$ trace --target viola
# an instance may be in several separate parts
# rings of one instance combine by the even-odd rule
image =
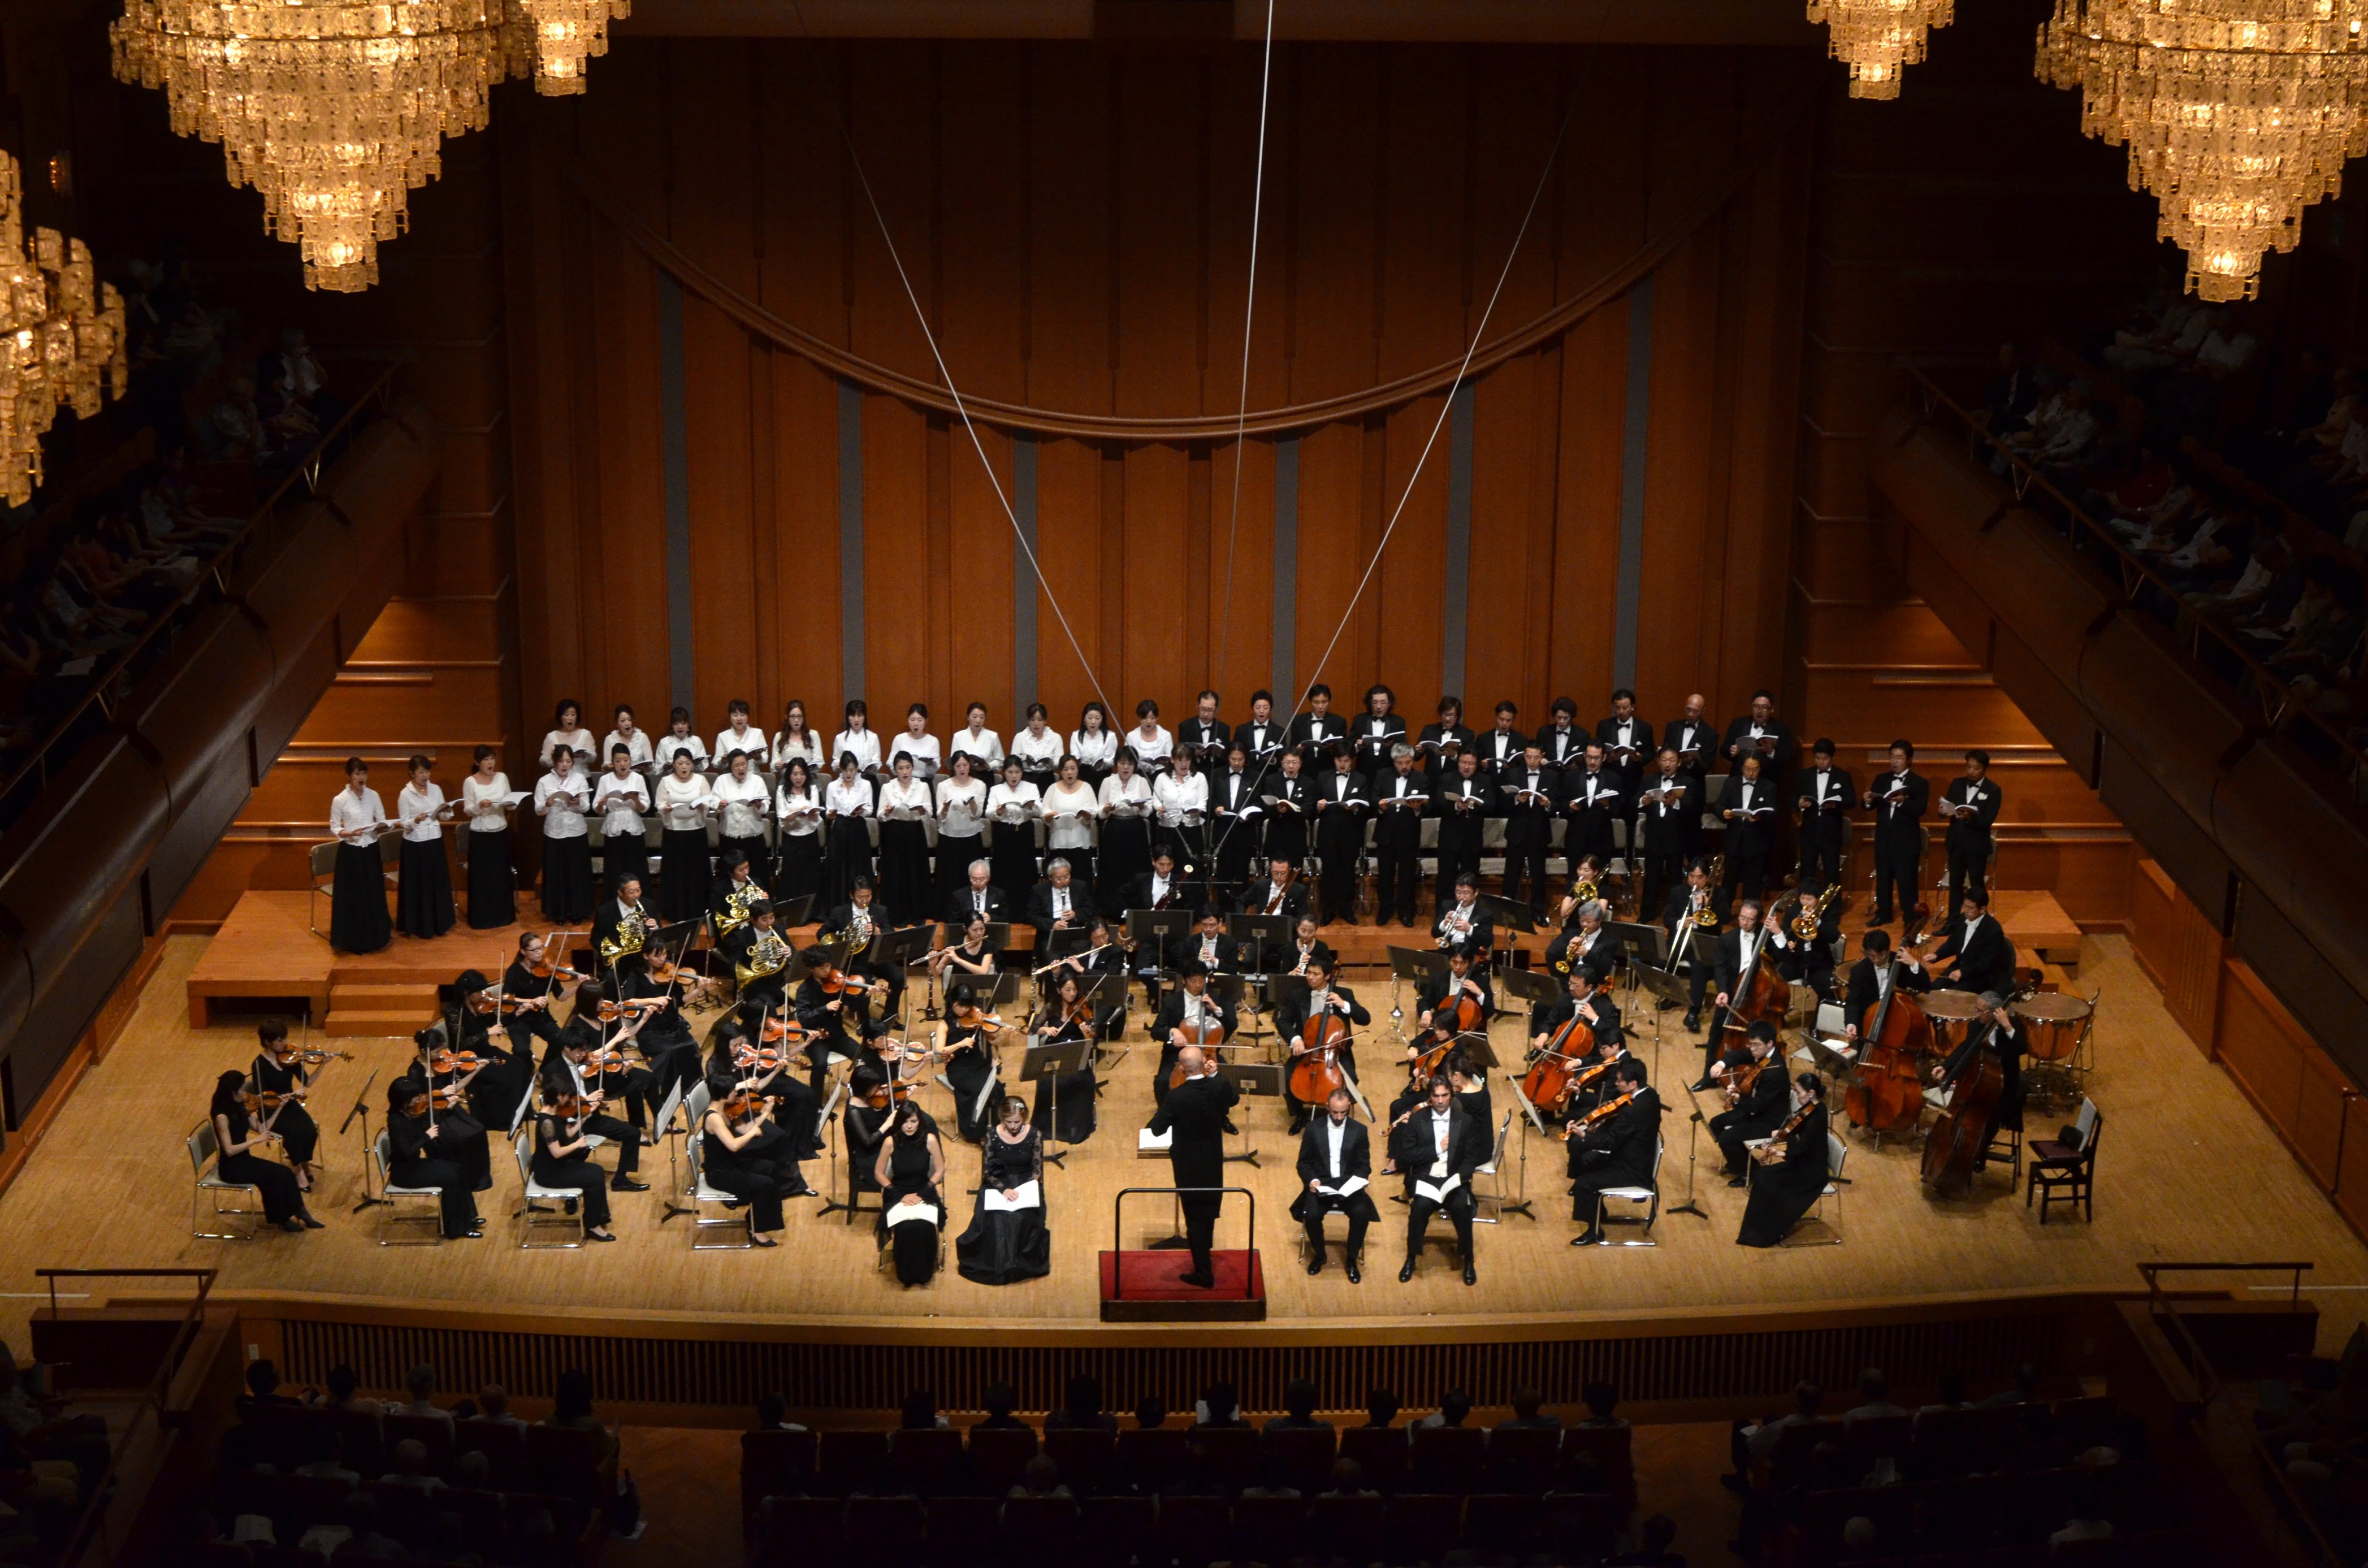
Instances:
[[[1725,1085],[1725,1093],[1729,1106],[1735,1105],[1752,1090],[1759,1078],[1776,1059],[1772,1051],[1765,1061],[1754,1060],[1732,1070],[1727,1076]]]
[[[1348,1089],[1348,1078],[1338,1058],[1349,1040],[1349,1020],[1328,1006],[1310,1017],[1303,1026],[1289,1078],[1290,1092],[1304,1106],[1322,1106],[1333,1092]]]
[[[865,1102],[871,1109],[884,1111],[894,1106],[902,1106],[909,1097],[915,1085],[913,1080],[900,1076],[893,1081],[876,1085],[864,1095]]]
[[[1805,1120],[1816,1105],[1814,1101],[1796,1109],[1762,1146],[1750,1153],[1754,1161],[1764,1165],[1780,1163],[1787,1156],[1789,1139]]]
[[[736,1088],[727,1095],[719,1106],[728,1121],[738,1121],[757,1114],[764,1107],[763,1097],[753,1088]]]
[[[868,981],[835,969],[816,977],[825,994],[843,997],[875,993],[884,995],[888,988],[886,979]]]
[[[472,1051],[440,1049],[430,1053],[427,1065],[431,1074],[438,1076],[471,1074],[485,1062]]]
[[[787,1016],[776,1016],[768,1013],[761,1028],[761,1045],[799,1045],[808,1038],[809,1031],[798,1027]]]

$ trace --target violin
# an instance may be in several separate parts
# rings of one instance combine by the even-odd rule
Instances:
[[[1736,1068],[1728,1074],[1725,1086],[1725,1093],[1729,1106],[1735,1105],[1749,1093],[1761,1074],[1775,1059],[1772,1051],[1765,1061],[1756,1060]]]
[[[712,977],[692,971],[684,964],[659,957],[649,961],[645,969],[646,975],[654,983],[670,987],[679,984],[687,999],[701,996],[719,982]]]
[[[579,1123],[590,1116],[594,1108],[586,1096],[571,1092],[562,1094],[552,1098],[546,1108],[549,1114],[574,1123]]]
[[[597,1010],[598,1021],[604,1024],[616,1022],[635,1013],[659,1011],[668,1005],[668,998],[653,996],[622,1000],[606,999],[600,1002]]]
[[[816,977],[825,994],[843,997],[876,993],[884,996],[889,987],[886,979],[867,981],[839,970],[835,969]]]
[[[580,982],[587,978],[584,973],[547,958],[527,966],[528,971],[536,978],[549,981],[558,979]]]
[[[430,1053],[427,1065],[430,1074],[437,1076],[467,1074],[486,1063],[472,1051],[440,1049]]]
[[[1349,1020],[1327,1006],[1311,1014],[1302,1028],[1289,1078],[1290,1092],[1304,1105],[1322,1106],[1333,1092],[1349,1088],[1346,1074],[1338,1058],[1349,1039]]]
[[[1813,1102],[1798,1108],[1770,1137],[1767,1142],[1750,1153],[1754,1161],[1764,1165],[1780,1163],[1787,1156],[1788,1141],[1816,1107]]]
[[[275,1113],[284,1106],[294,1102],[296,1096],[290,1094],[246,1089],[241,1092],[241,1101],[251,1118],[263,1118]]]
[[[270,1052],[276,1063],[282,1067],[297,1066],[318,1067],[332,1059],[353,1061],[351,1053],[346,1051],[305,1047],[294,1048],[283,1046],[271,1048]]]
[[[1607,1120],[1635,1099],[1636,1091],[1633,1088],[1604,1102],[1580,1117],[1575,1117],[1565,1123],[1564,1134],[1565,1140],[1582,1136],[1600,1123]]]
[[[720,1103],[720,1108],[728,1122],[736,1122],[758,1114],[764,1109],[765,1100],[754,1088],[742,1087],[734,1089]]]

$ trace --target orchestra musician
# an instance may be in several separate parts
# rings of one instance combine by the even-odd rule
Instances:
[[[1779,1056],[1775,1026],[1764,1021],[1750,1025],[1740,1059],[1730,1053],[1713,1069],[1713,1077],[1725,1083],[1732,1108],[1710,1118],[1708,1129],[1725,1156],[1724,1173],[1731,1188],[1747,1185],[1747,1142],[1771,1135],[1788,1114],[1787,1073]],[[1748,1084],[1739,1088],[1733,1086],[1746,1079]]]
[[[620,967],[641,968],[646,937],[655,923],[643,901],[643,872],[628,869],[612,880],[612,896],[595,912],[590,934],[599,966],[613,972]]]
[[[993,869],[991,861],[982,858],[970,860],[964,869],[965,881],[949,895],[944,918],[948,924],[965,924],[974,918],[989,922],[1003,922],[1008,919],[1008,901],[1004,891],[991,883]]]
[[[1335,1060],[1349,1081],[1360,1081],[1354,1052],[1354,1028],[1371,1026],[1371,1013],[1349,988],[1334,983],[1329,961],[1312,960],[1307,972],[1308,989],[1304,1002],[1295,995],[1276,1006],[1274,1024],[1287,1051],[1285,1099],[1291,1119],[1289,1131],[1295,1135],[1304,1129],[1315,1108],[1303,1103],[1288,1088],[1289,1068],[1309,1051],[1304,1037],[1306,1026],[1315,1018],[1328,1016],[1343,1018],[1352,1030],[1335,1053]]]
[[[647,1065],[633,1063],[622,1054],[628,1046],[639,1050],[639,1035],[650,1017],[648,1009],[629,1007],[604,1020],[601,1014],[610,996],[603,982],[586,979],[577,989],[570,1021],[562,1033],[562,1047],[565,1046],[570,1031],[591,1030],[602,1058],[589,1080],[609,1104],[624,1104],[636,1142],[655,1144],[655,1137],[645,1131],[655,1075]]]
[[[389,944],[393,931],[386,903],[383,862],[377,840],[389,826],[380,796],[368,785],[368,764],[353,756],[345,762],[346,787],[333,797],[328,826],[338,842],[332,894],[331,944],[335,950],[358,954],[377,951]]]
[[[1260,957],[1259,968],[1267,974],[1292,974],[1304,978],[1314,964],[1322,962],[1327,973],[1335,971],[1335,952],[1321,937],[1313,915],[1303,913],[1293,924],[1292,940],[1287,944],[1268,946]]]
[[[1152,1085],[1156,1103],[1164,1104],[1170,1093],[1169,1082],[1187,1050],[1192,1051],[1206,1071],[1213,1071],[1213,1051],[1203,1052],[1200,1047],[1204,1036],[1214,1038],[1222,1028],[1223,1038],[1230,1039],[1237,1025],[1233,1008],[1220,999],[1207,994],[1207,969],[1196,960],[1188,960],[1178,967],[1178,983],[1167,994],[1152,1024],[1151,1034],[1162,1046]]]
[[[1583,1048],[1577,1071],[1578,1074],[1593,1074],[1583,1086],[1575,1082],[1563,1110],[1567,1118],[1581,1118],[1623,1093],[1615,1075],[1608,1071],[1598,1073],[1629,1058],[1616,1007],[1608,998],[1579,998],[1572,1011],[1584,1020],[1592,1014],[1591,1031],[1584,1033],[1577,1044]]]
[[[1429,808],[1429,785],[1425,776],[1416,770],[1416,749],[1405,742],[1403,722],[1399,722],[1396,739],[1369,791],[1375,814],[1373,845],[1376,860],[1375,907],[1377,926],[1387,926],[1393,917],[1410,928],[1417,924],[1415,912],[1420,881],[1421,824]]]
[[[1281,915],[1290,919],[1295,930],[1302,922],[1311,918],[1312,899],[1307,885],[1298,879],[1294,861],[1282,856],[1270,854],[1266,861],[1266,876],[1246,888],[1236,907],[1242,913],[1263,915]]]
[[[1875,905],[1868,919],[1871,925],[1887,925],[1893,917],[1895,891],[1902,915],[1913,910],[1918,903],[1922,846],[1922,821],[1930,801],[1930,782],[1912,770],[1914,746],[1908,740],[1897,738],[1889,746],[1889,769],[1873,779],[1861,801],[1875,812],[1872,844],[1875,865]]]
[[[1599,995],[1585,972],[1574,970],[1565,979],[1565,995],[1540,1010],[1529,1027],[1531,1057],[1545,1051],[1576,1017],[1583,1026],[1575,1040],[1565,1047],[1565,1053],[1573,1057],[1605,1050],[1615,1055],[1623,1049],[1623,1033],[1620,1011],[1608,994]]]
[[[1652,725],[1637,717],[1634,692],[1622,687],[1611,693],[1611,714],[1598,722],[1594,737],[1603,747],[1608,763],[1622,778],[1623,790],[1633,797],[1647,767],[1656,754]]]
[[[647,1185],[635,1179],[642,1140],[638,1131],[605,1112],[606,1097],[599,1089],[600,1072],[586,1066],[603,1043],[599,1029],[585,1019],[572,1019],[561,1038],[558,1050],[545,1060],[539,1085],[545,1108],[556,1107],[569,1096],[577,1098],[585,1108],[583,1116],[565,1119],[569,1142],[587,1132],[608,1138],[618,1152],[618,1165],[609,1186],[619,1191],[646,1191]]]
[[[1302,1132],[1295,1169],[1303,1186],[1290,1210],[1306,1232],[1310,1276],[1320,1274],[1325,1266],[1324,1216],[1338,1212],[1348,1217],[1345,1271],[1349,1283],[1360,1283],[1360,1255],[1367,1228],[1380,1218],[1368,1190],[1372,1176],[1371,1140],[1366,1127],[1350,1117],[1351,1096],[1344,1087],[1330,1092],[1322,1114],[1306,1122]]]
[[[1564,927],[1548,945],[1546,959],[1548,970],[1555,974],[1581,973],[1591,986],[1608,983],[1618,961],[1619,950],[1604,930],[1609,909],[1600,898],[1582,902],[1576,894],[1565,896],[1562,906]]]
[[[1200,910],[1191,931],[1166,943],[1163,958],[1166,969],[1178,973],[1187,963],[1197,963],[1209,974],[1236,969],[1235,954],[1225,937],[1224,914],[1213,906]]]
[[[832,943],[844,954],[842,967],[869,980],[884,982],[887,988],[886,1003],[891,1012],[900,1009],[904,974],[878,961],[878,940],[888,929],[888,912],[881,906],[871,880],[858,877],[848,891],[848,901],[827,911],[819,927],[817,939]]]
[[[1192,1267],[1180,1277],[1182,1283],[1206,1290],[1215,1285],[1212,1256],[1215,1225],[1222,1210],[1224,1177],[1224,1135],[1231,1127],[1229,1112],[1240,1096],[1235,1085],[1222,1074],[1212,1070],[1200,1045],[1178,1046],[1172,1062],[1165,1059],[1156,1083],[1159,1102],[1148,1127],[1155,1136],[1168,1135],[1172,1183],[1178,1190]],[[1171,1093],[1166,1087],[1170,1066],[1183,1068],[1186,1080]],[[1189,974],[1175,998],[1197,997],[1196,976]]]
[[[233,1068],[220,1074],[208,1108],[217,1147],[216,1172],[223,1181],[256,1187],[263,1204],[266,1221],[290,1233],[324,1228],[310,1213],[294,1173],[285,1165],[264,1159],[258,1152],[279,1141],[278,1133],[251,1116],[245,1098],[249,1090],[245,1075]]]
[[[1840,935],[1839,896],[1825,897],[1827,885],[1803,882],[1785,904],[1780,906],[1776,919],[1788,938],[1778,956],[1778,971],[1786,981],[1808,984],[1822,1002],[1835,998],[1835,967]]]
[[[530,1091],[534,1077],[530,1055],[514,1050],[508,1020],[495,1015],[489,1006],[497,999],[498,987],[480,971],[472,969],[461,972],[452,988],[457,1006],[447,1017],[453,1022],[447,1036],[457,1040],[460,1049],[475,1056],[480,1065],[470,1074],[469,1097],[472,1114],[486,1127],[510,1128]],[[483,997],[486,1011],[479,1011],[469,1003],[471,997]]]
[[[869,1017],[866,1004],[876,992],[854,983],[864,977],[839,969],[834,949],[816,943],[798,955],[808,974],[800,983],[793,1006],[799,1026],[818,1038],[808,1041],[806,1049],[812,1066],[810,1084],[817,1097],[825,1094],[827,1071],[833,1059],[853,1059],[860,1064],[867,1061],[878,1068],[884,1082],[888,1070],[871,1044],[888,1031],[888,1019]]]
[[[1782,927],[1763,925],[1764,909],[1757,902],[1747,900],[1736,907],[1736,929],[1720,934],[1713,947],[1714,976],[1717,987],[1705,1048],[1704,1080],[1696,1087],[1707,1087],[1721,1052],[1728,1048],[1727,1012],[1744,978],[1752,971],[1755,960],[1775,962],[1790,942]]]
[[[312,1078],[298,1051],[289,1044],[285,1021],[275,1017],[259,1021],[257,1028],[259,1048],[251,1063],[248,1079],[259,1096],[279,1096],[281,1103],[268,1115],[270,1130],[278,1138],[300,1191],[310,1192],[315,1175],[314,1158],[321,1133],[304,1101]]]
[[[770,1103],[755,1094],[732,1096],[710,1104],[700,1127],[700,1175],[706,1186],[732,1194],[748,1206],[748,1241],[753,1247],[769,1248],[780,1244],[772,1233],[786,1228],[782,1201],[786,1196],[778,1165],[756,1153],[759,1139],[768,1127],[771,1111]]]
[[[1768,1145],[1754,1153],[1755,1170],[1749,1182],[1750,1194],[1737,1236],[1737,1244],[1758,1248],[1774,1247],[1791,1232],[1824,1191],[1829,1177],[1828,1119],[1825,1105],[1826,1085],[1818,1074],[1803,1073],[1790,1086],[1791,1113]]]
[[[1493,926],[1490,916],[1477,905],[1478,874],[1476,868],[1458,873],[1455,882],[1453,902],[1443,906],[1433,926],[1440,946],[1450,952],[1485,960],[1493,942]]]
[[[1327,746],[1337,742],[1347,752],[1347,722],[1330,712],[1331,692],[1328,685],[1319,682],[1308,687],[1304,701],[1305,710],[1291,720],[1287,729],[1287,744],[1302,754],[1304,763],[1311,767],[1321,761]]]
[[[1065,858],[1055,855],[1046,864],[1046,880],[1030,890],[1027,920],[1036,932],[1036,951],[1048,952],[1053,932],[1085,926],[1093,917],[1095,907],[1090,891],[1073,879],[1071,867]]]
[[[1297,869],[1309,862],[1312,824],[1318,812],[1315,779],[1307,774],[1304,760],[1296,749],[1283,749],[1270,770],[1261,774],[1260,797],[1265,808],[1263,850],[1269,860],[1282,858]]]
[[[997,970],[996,951],[988,946],[988,919],[984,915],[969,914],[947,923],[949,929],[958,924],[962,933],[959,939],[933,950],[926,959],[932,977],[941,987],[962,977],[985,977],[991,982]]]
[[[1844,997],[1845,1038],[1857,1041],[1870,1025],[1870,1020],[1894,983],[1909,992],[1926,992],[1931,987],[1919,961],[1912,952],[1904,953],[1896,969],[1891,960],[1893,943],[1888,932],[1873,928],[1861,935],[1861,959],[1850,970]]]
[[[1345,743],[1334,743],[1322,754],[1330,771],[1320,776],[1315,791],[1315,846],[1320,864],[1321,902],[1327,922],[1356,923],[1358,876],[1364,846],[1365,822],[1372,801],[1366,781],[1354,770],[1355,756]]]
[[[1429,1082],[1425,1101],[1401,1114],[1392,1124],[1388,1151],[1393,1165],[1403,1174],[1409,1208],[1405,1260],[1399,1277],[1402,1283],[1413,1279],[1429,1223],[1433,1214],[1444,1211],[1454,1230],[1463,1281],[1469,1286],[1476,1284],[1472,1226],[1477,1204],[1471,1187],[1474,1173],[1493,1153],[1492,1130],[1460,1105],[1449,1078],[1436,1075]]]
[[[1450,949],[1446,971],[1424,983],[1418,991],[1418,1025],[1426,1032],[1434,1031],[1435,1016],[1452,1002],[1466,996],[1479,1003],[1483,1029],[1488,1017],[1493,1016],[1493,994],[1485,971],[1474,967],[1472,952],[1464,949]],[[1436,1041],[1417,1040],[1406,1047],[1410,1061]],[[1438,1031],[1445,1031],[1449,1019],[1437,1018]]]
[[[721,947],[748,920],[751,904],[768,897],[767,891],[755,875],[755,869],[741,846],[728,845],[723,849],[719,873],[710,893],[708,912],[712,939]]]
[[[770,1107],[770,1116],[754,1129],[748,1157],[771,1163],[781,1198],[802,1196],[811,1190],[797,1166],[821,1155],[820,1097],[810,1085],[795,1078],[795,1068],[812,1063],[802,1049],[812,1042],[789,1035],[787,1051],[775,1046],[769,1058],[757,1044],[768,1017],[764,1008],[745,1006],[718,1019],[709,1034],[710,1054],[703,1072],[712,1104],[720,1104],[736,1091],[746,1091]]]
[[[1437,791],[1436,810],[1438,818],[1434,907],[1441,910],[1450,903],[1460,872],[1478,870],[1486,819],[1496,812],[1496,790],[1481,773],[1481,756],[1476,750],[1463,749],[1441,771],[1434,787]]]
[[[1546,894],[1546,868],[1552,821],[1559,801],[1558,776],[1545,762],[1542,744],[1533,739],[1526,744],[1512,769],[1499,772],[1501,808],[1505,821],[1505,850],[1502,892],[1507,900],[1520,901],[1526,877],[1528,903],[1535,918],[1543,920]]]
[[[447,1240],[481,1239],[484,1222],[477,1212],[474,1193],[492,1186],[488,1176],[482,1187],[473,1184],[450,1148],[461,1125],[472,1130],[480,1161],[484,1154],[485,1130],[454,1111],[430,1111],[432,1090],[426,1079],[404,1074],[390,1083],[384,1119],[390,1152],[385,1178],[391,1187],[439,1188],[439,1233]]]
[[[1812,766],[1801,775],[1797,790],[1800,824],[1798,881],[1804,888],[1820,889],[1841,884],[1841,862],[1850,832],[1847,813],[1857,799],[1850,772],[1835,765],[1835,742],[1821,736],[1812,744]]]
[[[1940,1087],[1951,1093],[1986,1053],[1998,1059],[2003,1088],[1982,1131],[1981,1147],[1986,1152],[2000,1128],[2021,1128],[2024,1101],[2021,1067],[2028,1051],[2028,1038],[2021,1021],[2014,1016],[2007,1000],[1998,991],[1984,989],[1977,999],[1981,1011],[1963,1040],[1944,1061],[1940,1073]],[[1973,1169],[1978,1173],[1987,1164],[1985,1155],[1976,1155]]]
[[[556,1048],[560,1028],[552,1015],[560,997],[559,988],[564,982],[582,980],[582,974],[564,965],[564,953],[551,953],[546,937],[523,931],[518,938],[517,955],[503,974],[500,1001],[515,1049],[529,1049],[518,1036],[541,1041],[548,1048]]]
[[[1963,777],[1952,781],[1943,791],[1941,812],[1949,820],[1945,838],[1951,906],[1958,906],[1969,894],[1987,903],[1988,866],[1995,852],[1993,829],[2002,805],[2002,790],[1988,775],[1990,757],[1985,750],[1972,749],[1965,753]]]
[[[2007,994],[2014,990],[2015,948],[1996,918],[1989,915],[1986,896],[1969,892],[1959,903],[1960,917],[1930,956],[1929,971],[1944,983],[1965,990]]]
[[[1604,1244],[1600,1194],[1609,1188],[1655,1187],[1659,1123],[1664,1106],[1649,1084],[1645,1062],[1630,1058],[1617,1061],[1610,1071],[1611,1085],[1591,1109],[1617,1107],[1601,1119],[1576,1124],[1566,1142],[1574,1220],[1587,1227],[1568,1244],[1586,1247]]]
[[[999,1076],[994,1036],[1004,1024],[990,1015],[970,981],[957,979],[946,989],[946,1016],[934,1028],[931,1048],[953,1097],[958,1133],[966,1142],[979,1143],[987,1129],[990,1108],[984,1101],[989,1084]]]
[[[791,953],[787,940],[776,930],[777,913],[769,901],[759,897],[747,903],[747,921],[734,927],[723,939],[723,951],[732,963],[739,1000],[778,1009],[785,1003],[788,982],[787,967]]]
[[[1096,1102],[1099,1090],[1092,1049],[1087,1050],[1081,1068],[1053,1080],[1039,1079],[1031,1121],[1036,1130],[1068,1145],[1082,1142],[1091,1136],[1097,1125]],[[1082,954],[1065,961],[1050,976],[1053,983],[1030,1028],[1048,1043],[1099,1042],[1104,1019],[1096,1016],[1086,996],[1097,977],[1076,966],[1087,958]],[[1107,939],[1107,928],[1098,920],[1093,927],[1102,938],[1096,951],[1116,953]]]
[[[435,1145],[437,1157],[453,1164],[457,1182],[464,1192],[485,1192],[493,1187],[487,1127],[462,1106],[484,1065],[450,1063],[441,1072],[436,1066],[437,1054],[446,1049],[449,1037],[441,1023],[414,1033],[415,1058],[404,1075],[434,1096],[433,1119],[438,1131]]]
[[[1683,1028],[1689,1032],[1700,1027],[1702,1012],[1716,973],[1717,949],[1726,917],[1725,892],[1711,884],[1708,862],[1698,858],[1689,863],[1683,883],[1671,889],[1663,905],[1661,922],[1668,936],[1671,971],[1686,974],[1690,990]]]

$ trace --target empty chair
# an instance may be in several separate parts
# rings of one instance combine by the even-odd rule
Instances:
[[[819,1490],[829,1495],[845,1496],[857,1492],[877,1492],[887,1486],[889,1471],[888,1434],[880,1431],[833,1429],[821,1432],[818,1445],[817,1483]]]
[[[953,1489],[966,1470],[962,1434],[950,1428],[903,1428],[888,1433],[888,1470],[893,1486],[928,1496]]]
[[[912,1495],[856,1495],[847,1501],[842,1528],[851,1555],[867,1568],[913,1568],[922,1558],[928,1519],[921,1497]]]
[[[1156,1527],[1156,1501],[1149,1496],[1104,1494],[1081,1497],[1079,1504],[1082,1536],[1107,1562],[1122,1563],[1133,1558],[1147,1557]]]
[[[762,1506],[760,1527],[762,1568],[837,1568],[847,1561],[843,1533],[844,1502],[835,1497],[796,1496],[769,1496]]]
[[[1474,1494],[1466,1500],[1463,1525],[1463,1542],[1472,1550],[1490,1557],[1518,1562],[1525,1559],[1536,1549],[1543,1507],[1538,1495],[1527,1493],[1501,1494]]]
[[[926,1500],[925,1559],[940,1568],[974,1562],[994,1552],[1001,1513],[1001,1499],[998,1495],[939,1495]]]
[[[1077,1562],[1080,1554],[1079,1517],[1076,1502],[1070,1496],[1012,1494],[1003,1506],[1002,1527],[1007,1561],[1063,1568]]]
[[[1382,1498],[1326,1494],[1309,1500],[1305,1528],[1310,1555],[1319,1559],[1342,1559],[1356,1564],[1369,1563],[1384,1555],[1383,1546],[1387,1526],[1386,1505]]]
[[[1269,1563],[1287,1562],[1303,1552],[1307,1508],[1304,1498],[1241,1496],[1235,1500],[1233,1513],[1234,1560]]]

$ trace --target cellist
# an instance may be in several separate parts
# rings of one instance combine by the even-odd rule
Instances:
[[[1347,987],[1333,984],[1330,960],[1317,957],[1309,960],[1306,974],[1309,988],[1304,1005],[1294,998],[1279,1005],[1274,1015],[1276,1028],[1289,1044],[1291,1062],[1294,1067],[1302,1058],[1321,1051],[1324,1029],[1309,1027],[1328,1017],[1341,1018],[1353,1028],[1371,1025],[1371,1013]],[[1290,1132],[1296,1134],[1304,1130],[1316,1107],[1302,1101],[1288,1087],[1291,1074],[1287,1073],[1285,1096],[1291,1117]],[[1333,1059],[1350,1081],[1360,1079],[1354,1056],[1353,1031],[1335,1051]]]
[[[1456,1034],[1455,1017],[1460,1003],[1468,1001],[1477,1004],[1477,1028],[1484,1030],[1494,1009],[1492,993],[1484,971],[1475,970],[1471,950],[1459,949],[1449,951],[1447,969],[1442,974],[1426,983],[1418,991],[1418,1026],[1430,1039],[1418,1038],[1407,1047],[1409,1061],[1416,1061],[1436,1048],[1452,1043]]]
[[[1532,1076],[1523,1088],[1542,1111],[1575,1114],[1591,1108],[1611,1075],[1600,1073],[1591,1081],[1581,1100],[1568,1098],[1572,1080],[1594,1068],[1617,1061],[1624,1053],[1620,1013],[1608,992],[1599,994],[1584,971],[1575,970],[1566,977],[1566,995],[1543,1011],[1540,1028],[1531,1040],[1532,1061],[1554,1059],[1563,1072]]]

